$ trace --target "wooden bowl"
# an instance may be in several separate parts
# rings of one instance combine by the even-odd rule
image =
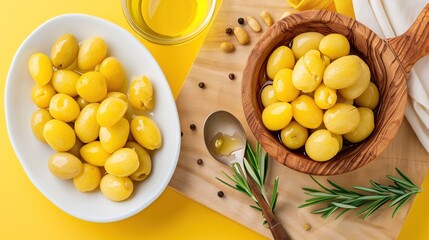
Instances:
[[[282,19],[267,30],[253,49],[249,57],[243,74],[242,89],[242,99],[244,112],[250,129],[269,155],[284,165],[301,172],[316,175],[334,175],[349,172],[365,165],[375,159],[380,155],[394,137],[400,127],[404,114],[407,97],[407,79],[414,63],[429,52],[429,31],[428,27],[429,5],[427,5],[409,30],[402,35],[391,39],[382,39],[365,26],[357,21],[337,13],[323,10],[308,11],[294,14]],[[371,80],[378,86],[380,93],[380,102],[375,115],[375,128],[372,134],[365,140],[357,145],[341,151],[332,159],[326,162],[316,162],[299,152],[288,150],[279,140],[277,134],[271,132],[264,127],[261,117],[261,113],[263,109],[260,99],[260,92],[261,88],[267,80],[265,73],[266,61],[273,50],[279,46],[284,45],[288,46],[296,35],[314,30],[323,34],[339,33],[347,37],[351,45],[352,51],[364,60],[371,69]]]

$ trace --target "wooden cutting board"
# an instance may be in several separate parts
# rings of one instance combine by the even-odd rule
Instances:
[[[268,10],[276,21],[286,11],[294,11],[284,0],[223,0],[222,5],[177,99],[177,105],[183,134],[180,158],[176,171],[171,181],[170,186],[192,199],[270,238],[271,234],[262,224],[261,214],[248,206],[253,203],[248,197],[221,184],[215,177],[225,178],[221,171],[231,173],[231,169],[213,159],[204,145],[203,126],[205,119],[212,111],[225,110],[234,114],[245,127],[248,139],[254,147],[255,140],[246,122],[242,108],[241,95],[241,76],[248,56],[253,46],[262,34],[252,32],[248,25],[244,26],[251,38],[250,44],[245,46],[239,45],[234,36],[225,34],[226,27],[236,27],[239,16],[245,18],[251,15],[258,19],[265,31],[267,28],[259,17],[261,11]],[[294,171],[271,159],[268,182],[272,183],[275,176],[280,176],[279,195],[276,210],[276,214],[294,239],[396,239],[400,231],[411,204],[404,205],[392,220],[391,216],[393,209],[384,206],[366,220],[362,220],[350,212],[335,221],[335,216],[325,219],[310,213],[313,208],[298,209],[297,206],[302,204],[307,198],[301,187],[317,187],[308,175]],[[327,178],[346,187],[358,185],[368,187],[370,179],[386,184],[391,184],[385,175],[396,175],[395,167],[399,168],[420,185],[429,166],[429,156],[419,142],[407,121],[404,120],[398,134],[385,152],[377,159],[365,166],[352,172]],[[219,46],[222,41],[232,41],[237,49],[232,53],[223,53]],[[223,198],[219,198],[216,193],[221,190],[226,194]],[[228,77],[229,73],[235,73],[236,79],[231,81]],[[311,230],[305,231],[303,226],[307,223],[311,225]],[[327,177],[316,177],[324,184]],[[197,86],[201,82],[205,83],[204,89]],[[195,124],[196,129],[190,130],[190,124]],[[197,164],[197,159],[202,159],[204,164]]]

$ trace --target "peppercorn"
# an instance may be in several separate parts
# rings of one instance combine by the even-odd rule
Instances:
[[[199,82],[198,86],[201,88],[204,88],[205,87],[205,83],[203,82]]]
[[[238,17],[238,23],[241,25],[245,24],[244,23],[244,19],[240,17],[239,19]]]
[[[196,129],[196,125],[195,124],[191,124],[190,127],[191,130],[195,130]]]
[[[183,137],[183,132],[181,130],[181,137]]]
[[[229,35],[233,34],[233,29],[231,27],[227,27],[229,28],[226,28],[225,32],[227,32],[225,33]]]
[[[222,198],[224,196],[224,192],[222,191],[218,191],[217,194],[218,197]]]
[[[234,73],[230,73],[228,76],[230,80],[234,80],[235,78],[235,74]]]
[[[203,160],[202,159],[198,159],[197,162],[198,165],[202,165],[203,164]]]

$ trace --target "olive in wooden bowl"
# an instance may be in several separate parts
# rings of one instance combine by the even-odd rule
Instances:
[[[316,175],[333,175],[345,173],[361,167],[375,159],[384,151],[397,132],[403,119],[407,97],[407,79],[414,63],[429,52],[429,31],[427,31],[429,15],[429,4],[424,9],[410,29],[400,36],[389,39],[381,39],[367,27],[355,20],[333,12],[318,10],[302,12],[285,17],[268,29],[256,44],[248,58],[243,74],[242,89],[242,97],[243,109],[249,126],[252,132],[263,147],[271,156],[284,165],[300,172]],[[293,149],[287,148],[282,142],[278,130],[270,130],[264,125],[262,113],[267,100],[261,101],[261,92],[273,79],[272,69],[267,69],[268,60],[271,54],[281,46],[291,47],[296,36],[308,32],[316,32],[326,35],[334,33],[344,35],[350,44],[350,55],[356,55],[368,66],[370,73],[370,80],[379,90],[379,102],[374,110],[374,128],[370,135],[360,142],[355,144],[345,141],[342,147],[328,161],[316,161],[310,158],[304,147]],[[302,90],[300,97],[304,101],[313,98],[312,90]],[[289,121],[294,122],[294,118],[289,118],[286,114],[281,121]],[[295,55],[294,64],[299,62],[299,58]],[[355,124],[351,122],[345,122],[345,125]],[[320,148],[316,151],[324,151],[324,148]],[[325,115],[325,110],[319,110]],[[282,108],[289,109],[288,105]]]

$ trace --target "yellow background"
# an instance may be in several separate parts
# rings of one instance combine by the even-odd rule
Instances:
[[[7,135],[4,112],[4,91],[6,79],[10,64],[17,49],[27,36],[43,22],[57,15],[68,13],[84,13],[100,17],[115,23],[132,32],[123,16],[120,0],[39,0],[33,1],[18,0],[14,1],[3,1],[0,10],[0,105],[2,109],[0,113],[0,239],[264,239],[263,237],[240,225],[183,196],[169,188],[150,206],[138,214],[128,219],[113,223],[90,223],[69,216],[50,202],[34,187],[25,174],[13,151]],[[160,65],[169,81],[173,93],[176,98],[205,36],[206,31],[190,43],[177,46],[159,46],[143,40],[135,35],[152,53]],[[428,228],[429,222],[422,213],[422,209],[426,209],[424,202],[429,202],[429,197],[421,195],[419,201],[411,211],[410,216],[401,235],[401,239],[416,239],[420,237],[429,236],[429,232],[422,229]]]
[[[20,45],[31,32],[46,20],[58,15],[68,13],[83,13],[97,16],[117,24],[132,32],[123,15],[120,0],[17,0],[15,1],[2,1],[0,9],[0,91],[1,95],[0,102],[1,110],[0,120],[0,239],[134,239],[265,239],[259,235],[244,227],[175,192],[173,188],[167,188],[160,198],[142,212],[128,219],[113,223],[92,223],[77,219],[65,213],[50,202],[34,187],[27,177],[14,153],[7,135],[4,112],[4,91],[7,74],[14,55]],[[176,98],[204,37],[203,34],[190,43],[172,47],[155,45],[142,40],[143,44],[150,50],[160,65],[169,81],[173,93]]]

